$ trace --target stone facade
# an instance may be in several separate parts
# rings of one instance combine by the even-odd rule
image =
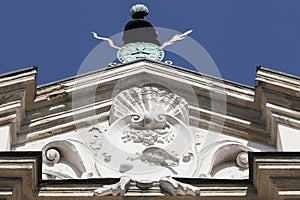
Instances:
[[[141,60],[72,78],[40,87],[36,86],[37,68],[32,68],[0,76],[0,133],[2,137],[0,144],[0,199],[121,199],[125,197],[129,199],[143,198],[148,199],[194,199],[245,199],[300,199],[299,141],[300,137],[300,100],[300,78],[263,68],[257,68],[257,76],[255,80],[255,89],[158,62]]]

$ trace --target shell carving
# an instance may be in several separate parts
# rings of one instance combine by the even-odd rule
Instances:
[[[156,128],[153,126],[160,126],[159,129],[166,127],[166,124],[158,122],[165,115],[173,116],[187,125],[189,124],[188,104],[185,99],[173,93],[171,93],[165,90],[159,89],[156,87],[146,86],[144,87],[134,87],[121,92],[114,99],[112,103],[112,107],[110,111],[110,122],[111,124],[115,121],[126,116],[131,115],[135,115],[140,117],[144,119],[148,119],[148,121],[144,120],[142,123],[143,128],[152,130]],[[140,126],[138,123],[135,125]]]

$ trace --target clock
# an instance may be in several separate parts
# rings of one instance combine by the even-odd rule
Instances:
[[[129,43],[125,45],[118,51],[117,56],[120,62],[124,63],[140,59],[148,59],[156,61],[160,61],[163,59],[164,55],[164,51],[157,45],[152,43],[142,42],[136,42],[134,43]]]

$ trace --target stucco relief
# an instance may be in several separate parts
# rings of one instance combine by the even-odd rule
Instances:
[[[94,196],[104,196],[111,195],[115,196],[120,195],[124,195],[129,188],[130,185],[133,185],[142,190],[146,190],[151,189],[156,186],[160,187],[162,193],[165,193],[169,195],[176,196],[199,196],[201,191],[199,187],[193,186],[189,184],[183,183],[172,178],[173,177],[167,176],[161,177],[160,179],[155,181],[143,180],[132,180],[130,177],[126,176],[122,176],[121,178],[120,176],[120,181],[114,184],[109,185],[105,185],[101,187],[96,189],[94,192]]]
[[[48,143],[44,146],[42,150],[43,162],[43,179],[71,179],[86,178],[90,178],[94,176],[99,176],[93,169],[92,171],[91,165],[87,165],[87,160],[84,156],[84,152],[77,146],[75,141],[60,140],[56,140]]]
[[[232,179],[245,179],[249,177],[248,151],[258,151],[248,147],[239,141],[237,140],[223,140],[216,141],[213,146],[207,146],[202,148],[202,154],[209,149],[210,153],[205,157],[200,155],[199,175],[201,177],[211,178]]]
[[[140,123],[139,126],[143,126],[145,128],[161,128],[165,127],[165,120],[159,118],[160,115],[169,115],[174,117],[181,121],[188,126],[189,121],[189,117],[188,104],[185,99],[171,92],[166,89],[160,89],[156,87],[146,86],[144,87],[135,87],[125,90],[121,92],[113,99],[112,106],[109,119],[111,124],[117,120],[126,116],[133,114],[135,114],[141,117],[145,115],[145,119],[148,117],[157,117],[155,119],[159,123],[155,123],[155,121],[144,121],[141,119],[137,121],[141,122],[150,122],[148,123]]]
[[[188,105],[185,99],[169,91],[155,87],[147,86],[139,88],[135,87],[120,92],[113,100],[109,118],[110,124],[107,130],[103,135],[103,140],[102,145],[94,155],[98,161],[96,165],[98,170],[102,176],[106,177],[127,175],[134,178],[145,177],[145,176],[157,179],[165,175],[191,176],[196,168],[195,143],[195,137],[188,127],[189,121]]]
[[[150,115],[146,114],[143,116],[137,114],[132,116],[131,121],[128,125],[124,127],[123,136],[121,137],[124,143],[126,143],[132,141],[135,143],[140,143],[146,146],[151,146],[155,144],[155,143],[159,143],[163,144],[165,143],[169,143],[175,138],[175,134],[173,133],[172,126],[169,122],[168,124],[166,117],[163,115],[159,115],[155,117]]]
[[[44,174],[47,174],[47,179],[52,179],[110,177],[120,177],[127,176],[134,180],[152,180],[159,181],[163,177],[203,177],[226,178],[245,178],[248,174],[248,167],[247,152],[252,150],[240,142],[220,139],[209,144],[204,141],[209,132],[189,127],[189,115],[188,105],[185,99],[168,91],[154,87],[147,86],[140,88],[131,88],[120,93],[113,99],[109,121],[106,125],[94,125],[77,130],[79,140],[70,139],[51,142],[44,147]],[[84,160],[87,154],[93,158],[94,162]]]

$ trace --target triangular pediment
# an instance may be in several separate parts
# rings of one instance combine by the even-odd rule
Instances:
[[[218,130],[222,129],[222,133],[243,138],[252,141],[257,141],[267,144],[274,144],[275,141],[270,140],[271,136],[270,129],[266,120],[266,115],[262,109],[264,102],[260,100],[261,96],[259,86],[255,89],[210,76],[191,71],[170,65],[146,60],[142,60],[102,70],[89,73],[54,83],[39,87],[34,93],[36,78],[36,68],[30,69],[5,76],[1,82],[9,84],[18,84],[18,78],[24,81],[15,87],[26,89],[25,103],[20,100],[22,104],[20,112],[24,112],[19,120],[16,128],[17,136],[12,138],[12,144],[20,144],[28,141],[46,137],[72,130],[77,126],[72,122],[75,114],[78,120],[81,119],[82,123],[92,123],[93,119],[92,115],[96,114],[107,120],[113,96],[124,89],[132,87],[139,87],[145,85],[159,85],[169,90],[179,91],[188,102],[190,114],[190,125],[192,126],[206,129],[210,127],[214,127]],[[21,94],[19,91],[15,92],[14,87],[7,87],[4,91]],[[217,109],[218,105],[222,105],[222,109]],[[216,103],[213,109],[212,102]],[[262,74],[266,70],[260,70]],[[83,106],[80,102],[85,102]]]
[[[3,138],[1,145],[2,150],[19,151],[41,151],[42,159],[41,173],[43,179],[67,179],[116,178],[122,177],[120,181],[107,187],[101,187],[94,191],[94,195],[101,195],[118,193],[120,184],[132,184],[132,179],[141,192],[151,188],[150,184],[156,184],[170,192],[180,190],[169,186],[173,184],[186,188],[182,195],[199,195],[199,187],[182,183],[185,179],[173,179],[168,176],[175,177],[221,179],[247,179],[255,181],[251,174],[253,167],[249,165],[247,152],[254,152],[284,150],[289,148],[288,138],[296,134],[300,126],[299,101],[297,101],[299,78],[262,68],[257,69],[256,85],[254,89],[218,78],[184,69],[171,65],[146,60],[142,60],[92,72],[36,88],[37,68],[31,68],[0,76],[1,102],[1,130]]]
[[[144,60],[146,61],[139,61],[116,67],[75,77],[71,79],[38,88],[37,93],[38,95],[35,101],[35,111],[41,107],[54,107],[59,102],[68,101],[68,108],[77,106],[74,96],[80,96],[78,102],[86,100],[90,102],[85,103],[84,109],[87,110],[87,107],[98,107],[108,112],[111,100],[114,94],[127,88],[155,84],[171,90],[177,90],[183,94],[188,102],[191,109],[193,109],[192,113],[199,113],[209,119],[213,111],[211,109],[211,98],[220,99],[220,101],[225,101],[232,98],[236,99],[236,103],[246,104],[252,109],[255,116],[260,114],[255,105],[250,105],[254,100],[254,90],[250,88],[240,86],[236,84],[224,81],[220,79],[190,71],[180,68],[160,63]],[[191,124],[201,123],[193,121],[198,117],[192,116]],[[225,108],[218,113],[222,115],[226,112]],[[236,119],[238,124],[243,120],[242,120]],[[94,99],[89,98],[92,94]],[[233,115],[230,119],[234,120]],[[70,102],[72,100],[72,106]]]

